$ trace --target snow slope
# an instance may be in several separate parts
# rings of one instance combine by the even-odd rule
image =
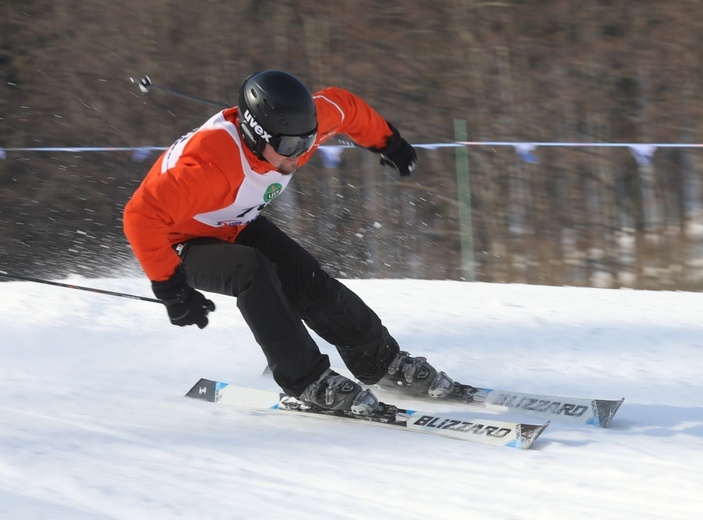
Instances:
[[[496,388],[626,400],[609,430],[552,424],[529,451],[493,447],[369,426],[248,411],[182,397],[200,376],[273,390],[276,384],[260,375],[266,362],[231,299],[213,295],[218,307],[205,331],[172,327],[161,305],[24,282],[0,283],[0,518],[7,519],[316,519],[470,518],[475,519],[693,519],[703,514],[703,298],[702,294],[399,280],[353,280],[345,282],[376,310],[404,349],[427,356],[434,364],[464,382]],[[69,279],[73,283],[151,296],[147,280],[137,277],[99,280]],[[321,348],[339,365],[335,349],[321,341]]]

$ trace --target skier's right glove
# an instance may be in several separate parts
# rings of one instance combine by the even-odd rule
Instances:
[[[208,323],[207,314],[215,310],[215,304],[201,293],[189,286],[183,271],[177,269],[174,275],[166,281],[156,282],[152,281],[152,289],[156,297],[162,301],[166,307],[171,323],[178,326],[196,325],[202,330]]]

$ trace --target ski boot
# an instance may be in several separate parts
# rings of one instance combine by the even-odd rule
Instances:
[[[397,411],[395,407],[379,402],[375,395],[368,389],[364,389],[359,385],[348,378],[328,369],[315,381],[308,386],[297,399],[306,405],[328,411],[334,414],[367,417],[382,418],[386,416],[391,419]]]
[[[438,399],[455,400],[469,402],[473,400],[476,389],[470,386],[454,382],[445,372],[436,370],[424,357],[411,357],[408,352],[400,351],[388,367],[387,374],[377,383],[383,390],[400,391],[412,397],[428,397]]]

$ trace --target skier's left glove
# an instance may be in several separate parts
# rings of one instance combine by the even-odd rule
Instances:
[[[415,150],[410,143],[401,137],[398,131],[392,124],[387,123],[393,134],[387,138],[385,147],[381,148],[371,147],[370,150],[381,155],[380,164],[387,165],[397,170],[401,176],[409,176],[415,169],[417,165],[417,155]]]
[[[159,298],[166,307],[171,323],[178,326],[196,325],[202,330],[208,323],[207,314],[215,310],[215,304],[201,293],[191,287],[187,283],[185,273],[178,268],[174,275],[166,281],[152,282],[152,289],[157,298]]]

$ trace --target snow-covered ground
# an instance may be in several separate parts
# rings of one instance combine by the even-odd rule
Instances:
[[[495,388],[626,400],[609,429],[552,424],[529,451],[494,447],[372,426],[251,411],[183,398],[200,376],[272,390],[274,383],[260,375],[266,362],[231,299],[213,295],[218,307],[206,329],[171,327],[161,305],[24,282],[0,283],[0,519],[29,519],[363,519],[694,519],[703,513],[703,303],[702,294],[399,280],[353,280],[345,282],[375,308],[405,350],[427,356],[434,364],[464,382]],[[73,283],[151,296],[147,280],[138,277],[100,280],[69,279]],[[341,363],[332,346],[320,342],[336,366]]]

